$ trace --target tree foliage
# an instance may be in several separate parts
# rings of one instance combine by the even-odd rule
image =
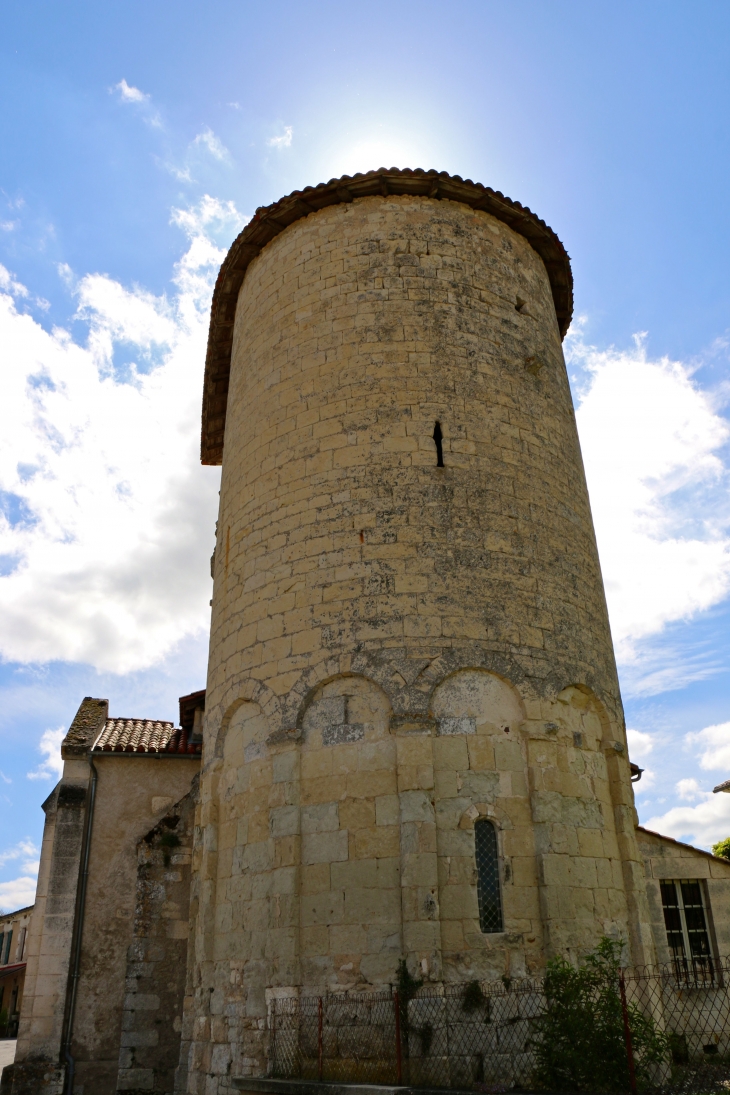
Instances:
[[[558,1091],[629,1091],[629,1075],[619,983],[620,962],[622,943],[605,937],[577,969],[561,956],[548,961],[545,980],[546,1012],[537,1022],[538,1035],[532,1043],[537,1059],[536,1081],[545,1088]],[[669,1059],[668,1039],[635,1004],[629,1003],[628,1010],[637,1083],[639,1087],[649,1085],[656,1066]]]
[[[730,860],[730,836],[727,837],[712,845],[712,851],[713,855]]]

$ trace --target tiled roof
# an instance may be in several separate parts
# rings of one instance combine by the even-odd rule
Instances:
[[[189,743],[187,732],[183,729],[175,728],[173,722],[118,718],[107,719],[103,730],[93,747],[94,752],[139,753],[170,753],[199,755],[201,751],[201,743]]]

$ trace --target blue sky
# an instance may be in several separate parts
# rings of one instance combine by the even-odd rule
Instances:
[[[730,511],[728,504],[730,348],[730,9],[724,2],[576,2],[328,3],[39,3],[29,0],[0,13],[0,373],[5,411],[0,432],[0,906],[31,901],[44,801],[57,775],[57,743],[84,695],[109,696],[112,714],[175,719],[177,696],[204,685],[212,550],[219,472],[197,464],[200,395],[211,285],[225,249],[255,209],[296,188],[381,165],[435,168],[479,180],[530,206],[557,231],[573,258],[577,316],[566,345],[618,655],[633,756],[647,769],[636,796],[643,822],[705,846],[730,833],[730,796],[711,796],[711,786],[730,776]]]

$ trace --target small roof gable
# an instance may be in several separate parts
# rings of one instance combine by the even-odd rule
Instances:
[[[63,758],[78,756],[85,756],[88,752],[103,726],[108,714],[108,700],[89,697],[85,697],[78,710],[61,745],[61,753]]]

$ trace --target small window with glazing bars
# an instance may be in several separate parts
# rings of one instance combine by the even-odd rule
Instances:
[[[497,834],[494,824],[487,819],[480,819],[475,824],[475,852],[477,875],[477,890],[480,927],[483,933],[495,933],[503,931],[503,922],[500,885]]]
[[[715,981],[715,971],[710,943],[707,913],[701,880],[664,880],[660,884],[665,925],[668,943],[677,979],[686,983],[703,983]]]

